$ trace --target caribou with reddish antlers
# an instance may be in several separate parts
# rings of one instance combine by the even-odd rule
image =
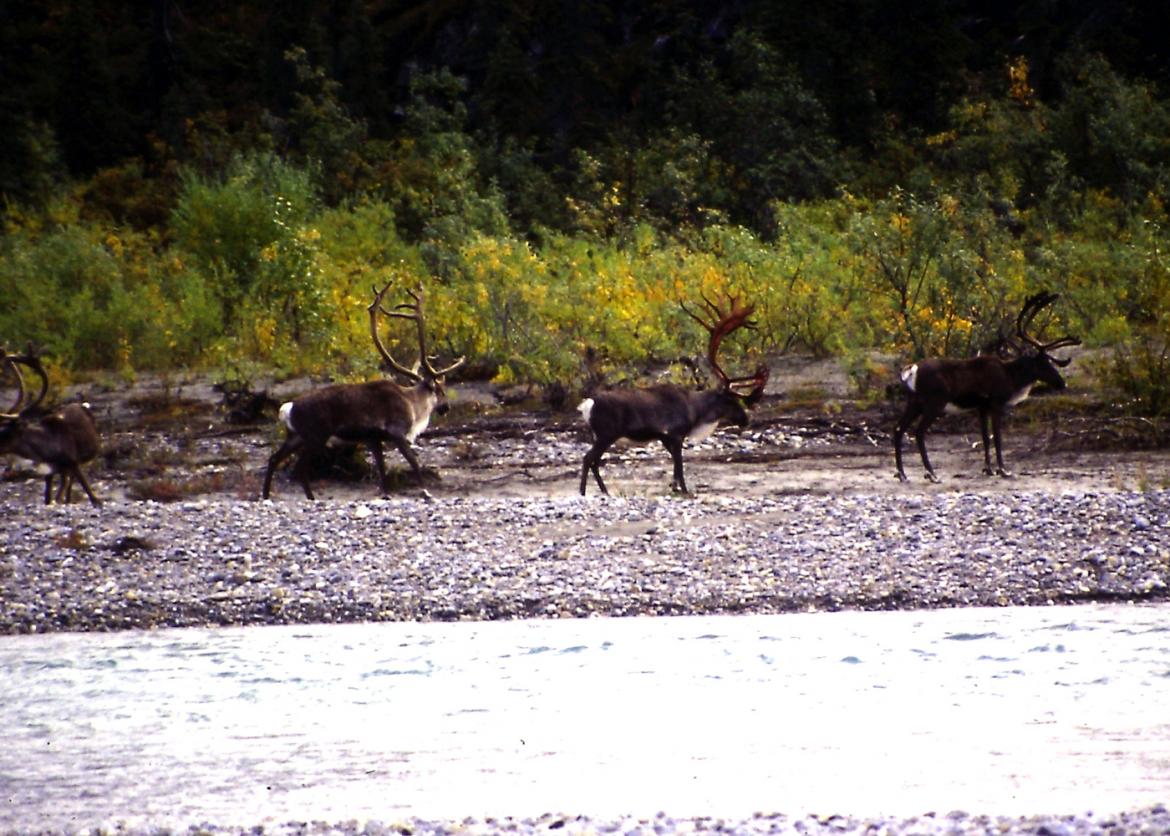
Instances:
[[[16,380],[17,398],[8,412],[0,413],[0,453],[7,453],[48,466],[49,471],[45,478],[45,504],[51,504],[54,497],[52,486],[54,477],[60,475],[60,483],[55,496],[58,503],[71,501],[73,482],[79,482],[93,505],[101,505],[80,467],[95,458],[101,450],[100,437],[87,404],[70,404],[53,411],[43,411],[40,406],[48,391],[48,376],[37,353],[30,347],[24,355],[10,355],[0,348],[0,363]],[[20,366],[24,366],[41,380],[39,390],[35,396],[29,398]]]
[[[448,409],[444,377],[464,363],[463,357],[443,369],[434,369],[427,351],[422,289],[407,290],[410,300],[387,310],[383,303],[390,283],[379,291],[375,286],[373,301],[368,307],[372,340],[386,367],[410,381],[412,385],[404,386],[386,379],[354,384],[336,384],[313,391],[281,406],[278,415],[289,431],[286,440],[269,459],[263,487],[263,498],[269,498],[274,469],[295,452],[300,454],[292,472],[302,485],[307,499],[315,499],[308,478],[308,465],[314,452],[323,450],[332,439],[353,443],[364,443],[372,450],[378,469],[382,494],[388,493],[382,443],[389,442],[399,450],[421,484],[422,472],[411,443],[427,428],[432,413],[444,414]],[[379,335],[379,314],[413,321],[416,325],[420,359],[414,368],[409,368],[396,361],[385,347]]]
[[[713,388],[703,391],[689,390],[673,384],[664,384],[638,389],[605,391],[585,400],[577,407],[593,432],[594,443],[584,457],[579,492],[585,496],[588,477],[591,470],[601,492],[609,495],[599,471],[602,455],[618,439],[625,438],[638,442],[661,441],[673,458],[672,490],[687,493],[683,470],[682,449],[684,440],[703,441],[723,422],[745,427],[749,421],[747,410],[759,401],[769,376],[769,369],[762,364],[751,376],[730,378],[719,364],[717,354],[722,340],[738,328],[755,326],[749,319],[755,306],[740,306],[737,299],[729,297],[725,311],[703,296],[711,318],[709,322],[683,305],[683,310],[709,332],[708,361],[719,383]],[[736,390],[749,387],[745,394]]]
[[[1029,296],[1016,320],[1016,333],[1020,342],[1006,340],[1006,346],[1015,356],[1010,360],[993,354],[964,359],[929,359],[909,366],[901,372],[902,384],[907,396],[906,408],[896,425],[893,436],[898,479],[905,481],[901,447],[903,436],[917,420],[914,435],[927,477],[932,482],[939,481],[930,463],[925,444],[926,431],[946,411],[976,410],[979,415],[985,461],[984,473],[1010,477],[1004,465],[1001,446],[1002,422],[1007,409],[1027,398],[1035,384],[1043,383],[1055,389],[1064,389],[1065,382],[1058,369],[1067,366],[1071,359],[1059,359],[1050,355],[1054,349],[1079,345],[1081,341],[1068,335],[1044,344],[1026,332],[1038,313],[1058,299],[1057,295],[1044,292]],[[989,444],[994,439],[996,467],[992,467]]]

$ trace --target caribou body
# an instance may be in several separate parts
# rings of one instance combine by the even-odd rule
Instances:
[[[1002,423],[1007,409],[1027,398],[1035,384],[1042,383],[1056,389],[1064,389],[1065,382],[1057,367],[1067,366],[1069,360],[1052,357],[1049,352],[1057,348],[1079,344],[1079,340],[1067,336],[1045,344],[1027,334],[1027,328],[1039,310],[1055,301],[1058,296],[1042,293],[1029,298],[1017,319],[1016,330],[1023,345],[1015,345],[1017,356],[1010,359],[987,355],[961,359],[939,358],[923,360],[904,369],[900,377],[907,399],[905,410],[895,426],[893,438],[898,479],[906,480],[902,459],[902,439],[911,426],[927,478],[935,482],[939,481],[929,460],[925,442],[927,430],[946,411],[974,410],[979,415],[986,474],[1011,475],[1004,465],[1002,451]],[[996,466],[992,466],[990,448],[994,442]]]
[[[61,477],[55,497],[57,502],[71,502],[73,482],[79,482],[93,505],[101,505],[80,467],[96,458],[101,449],[101,439],[89,408],[87,404],[69,404],[53,411],[41,412],[40,407],[48,388],[48,377],[38,357],[31,349],[26,355],[2,354],[4,366],[17,380],[19,393],[11,411],[0,413],[0,452],[24,458],[49,468],[45,480],[45,504],[51,504],[54,498],[53,483],[55,477]],[[38,376],[41,382],[39,393],[29,399],[20,369],[22,365]]]
[[[671,455],[673,463],[672,490],[688,493],[683,470],[682,448],[685,441],[700,441],[710,436],[719,423],[746,426],[749,421],[748,411],[761,397],[768,378],[768,369],[762,365],[752,376],[732,379],[718,365],[717,352],[723,337],[740,327],[748,326],[753,306],[739,307],[735,300],[729,300],[728,311],[722,311],[705,299],[714,317],[710,323],[685,308],[686,312],[709,330],[708,361],[719,382],[714,389],[695,391],[671,384],[624,390],[610,390],[586,399],[577,407],[593,434],[594,441],[583,460],[580,484],[580,495],[586,495],[588,476],[591,471],[601,492],[609,494],[600,473],[601,459],[606,450],[619,439],[626,438],[636,442],[660,441]],[[747,384],[752,387],[748,393],[739,393],[735,388]]]
[[[444,414],[449,407],[443,377],[463,364],[462,358],[444,369],[436,371],[427,355],[422,291],[409,291],[412,302],[401,304],[388,311],[382,306],[388,283],[375,297],[369,308],[371,335],[378,352],[390,368],[412,381],[414,385],[402,385],[386,379],[352,384],[335,384],[315,390],[281,406],[278,416],[289,432],[285,441],[270,457],[267,465],[262,496],[269,499],[274,470],[292,454],[300,454],[293,471],[309,500],[314,499],[308,472],[312,453],[322,451],[332,440],[364,444],[372,450],[378,470],[381,490],[388,493],[382,443],[393,444],[408,462],[415,477],[421,481],[422,470],[411,444],[427,427],[433,413]],[[412,320],[416,323],[420,357],[417,372],[398,363],[385,348],[378,333],[378,313]]]

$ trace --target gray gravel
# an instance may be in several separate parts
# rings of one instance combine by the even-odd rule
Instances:
[[[651,819],[627,818],[603,820],[581,816],[549,814],[536,818],[496,818],[447,821],[412,819],[389,822],[304,823],[294,822],[261,831],[244,828],[223,828],[208,823],[183,832],[193,834],[262,833],[302,836],[325,834],[341,836],[431,836],[497,834],[633,834],[637,836],[656,836],[660,834],[789,834],[803,836],[913,834],[947,834],[953,836],[980,834],[1054,836],[1079,836],[1093,834],[1116,836],[1163,836],[1170,831],[1170,810],[1162,805],[1119,815],[1097,816],[1091,813],[1080,816],[1028,816],[1018,817],[974,815],[959,811],[926,814],[909,818],[880,820],[834,815],[789,816],[759,813],[744,819],[704,818],[673,818],[663,813]]]
[[[403,620],[441,620],[878,609],[1167,599],[1170,580],[1170,490],[1144,492],[974,493],[751,497],[494,499],[481,497],[416,497],[323,502],[202,500],[170,504],[116,501],[97,509],[82,505],[44,507],[10,500],[0,504],[0,633],[211,625]]]

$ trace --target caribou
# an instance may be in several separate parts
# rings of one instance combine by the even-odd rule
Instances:
[[[381,289],[373,288],[374,298],[368,309],[371,337],[385,367],[410,381],[412,385],[404,386],[389,379],[331,385],[310,392],[282,405],[278,417],[288,430],[287,438],[268,460],[262,496],[269,499],[274,470],[290,455],[300,453],[293,472],[309,500],[315,499],[310,484],[308,468],[314,453],[324,450],[331,440],[365,444],[372,450],[378,470],[382,494],[389,492],[382,446],[384,441],[393,444],[407,461],[420,484],[423,472],[411,444],[428,426],[432,413],[444,414],[449,410],[444,377],[464,364],[462,357],[443,369],[435,369],[427,352],[423,289],[407,290],[410,301],[401,303],[388,310],[383,301],[391,283]],[[420,358],[414,368],[407,368],[392,357],[379,336],[379,314],[413,321],[416,326]]]
[[[14,455],[48,467],[45,483],[45,505],[51,504],[54,498],[53,487],[54,477],[61,476],[55,497],[57,502],[71,502],[74,482],[80,483],[94,507],[101,505],[81,469],[81,465],[93,460],[100,452],[101,440],[91,413],[87,404],[69,404],[51,412],[40,408],[48,390],[48,376],[38,355],[31,346],[24,355],[11,355],[0,348],[0,360],[5,371],[15,377],[17,391],[16,399],[9,410],[0,414],[0,452]],[[20,369],[22,365],[40,379],[39,392],[30,398]]]
[[[1026,332],[1038,313],[1060,297],[1044,291],[1028,298],[1016,320],[1016,334],[1021,342],[1003,341],[1015,356],[1010,358],[986,354],[964,359],[938,358],[924,360],[905,368],[899,375],[908,401],[893,433],[897,478],[906,482],[901,450],[903,435],[916,423],[914,435],[927,478],[934,483],[939,481],[929,460],[925,443],[926,431],[946,411],[976,410],[979,415],[985,464],[984,474],[1011,477],[1004,465],[1002,451],[1002,423],[1007,409],[1027,398],[1035,384],[1041,383],[1058,390],[1066,386],[1058,368],[1068,366],[1070,359],[1059,359],[1050,355],[1054,349],[1079,345],[1081,340],[1067,336],[1044,344]],[[989,444],[994,440],[996,467],[992,467]]]
[[[689,494],[684,477],[682,451],[684,441],[699,442],[709,437],[720,422],[744,427],[749,423],[748,410],[761,399],[769,374],[767,366],[761,364],[751,376],[731,378],[719,364],[717,355],[722,340],[738,328],[755,326],[749,319],[755,305],[740,306],[737,299],[729,297],[724,311],[704,296],[703,300],[711,317],[710,322],[683,305],[684,312],[709,331],[708,362],[718,382],[714,388],[696,392],[673,384],[661,384],[643,388],[605,391],[582,401],[578,409],[591,430],[594,440],[583,461],[580,482],[580,495],[586,495],[588,476],[591,471],[602,494],[609,495],[600,473],[601,459],[606,450],[619,439],[626,438],[636,442],[661,441],[673,459],[672,491]],[[746,394],[736,390],[750,386]]]

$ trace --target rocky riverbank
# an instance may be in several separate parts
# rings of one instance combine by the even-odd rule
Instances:
[[[117,501],[102,506],[29,506],[6,501],[0,507],[5,523],[0,540],[0,633],[204,625],[651,615],[936,607],[1166,599],[1170,580],[1170,490],[1074,492],[801,495],[524,499],[425,495],[330,502],[265,502],[206,499],[169,504]]]
[[[950,836],[974,836],[978,834],[1056,836],[1161,836],[1170,831],[1170,810],[1161,805],[1147,809],[1111,815],[1047,815],[1018,817],[973,815],[960,811],[930,813],[910,818],[875,819],[836,815],[791,816],[759,813],[747,819],[707,818],[673,818],[663,813],[652,819],[607,819],[549,814],[537,818],[469,819],[450,821],[415,819],[391,822],[304,823],[292,822],[276,828],[265,828],[262,832],[284,836],[445,836],[487,836],[491,834],[622,834],[626,836],[659,836],[663,834],[790,834],[794,836],[884,836],[888,834],[946,834]],[[224,828],[209,824],[191,828],[187,833],[203,836],[261,832],[243,828]]]

